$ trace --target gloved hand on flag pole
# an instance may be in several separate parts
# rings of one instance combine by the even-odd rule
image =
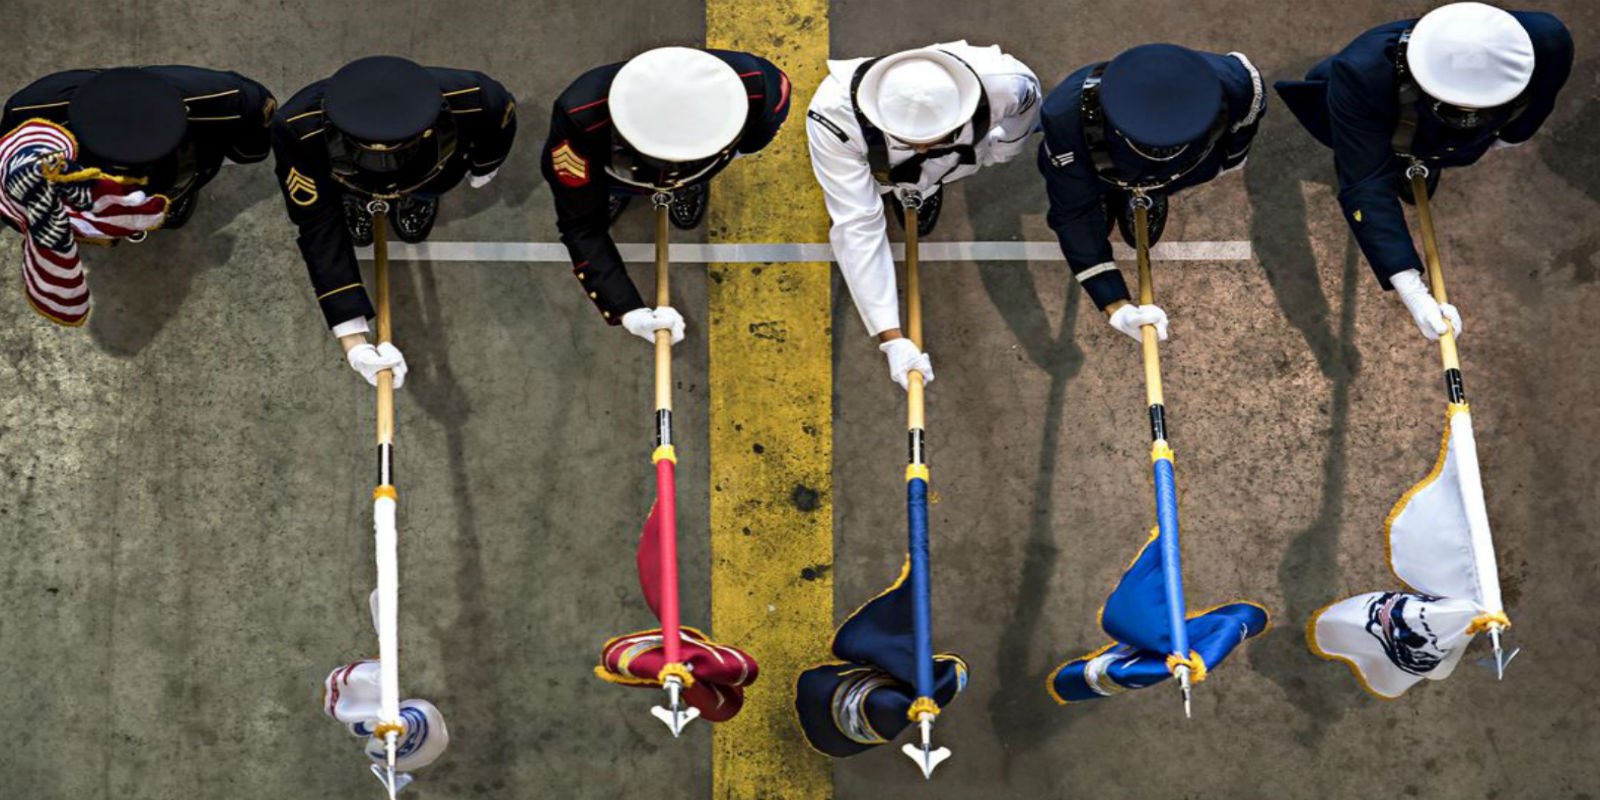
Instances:
[[[909,373],[915,370],[922,374],[924,384],[932,383],[934,377],[929,356],[920,349],[910,339],[901,337],[882,342],[879,346],[880,351],[884,353],[887,359],[891,379],[903,389],[909,390]]]
[[[347,363],[371,385],[376,386],[379,373],[384,370],[392,370],[394,377],[394,389],[400,389],[403,385],[408,368],[401,351],[390,342],[383,342],[377,345],[370,344],[363,339],[360,343],[350,346],[346,351]]]
[[[1154,325],[1159,341],[1166,341],[1168,337],[1168,318],[1166,313],[1160,306],[1152,304],[1137,305],[1125,303],[1113,311],[1108,321],[1112,327],[1137,341],[1142,341],[1142,328],[1146,325]]]
[[[1435,300],[1423,282],[1419,270],[1406,270],[1391,277],[1391,284],[1411,315],[1422,334],[1431,341],[1437,341],[1446,330],[1450,330],[1459,338],[1462,328],[1461,317],[1456,307],[1447,303],[1442,304]],[[1447,319],[1450,327],[1446,328]]]
[[[670,306],[664,305],[653,309],[642,308],[627,312],[621,319],[622,326],[629,332],[654,345],[656,330],[671,330],[671,343],[675,345],[685,339],[685,322],[680,313]]]

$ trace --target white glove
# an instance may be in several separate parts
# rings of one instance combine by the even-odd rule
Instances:
[[[1452,304],[1439,304],[1426,287],[1418,270],[1412,269],[1398,273],[1391,277],[1391,283],[1421,332],[1428,340],[1438,340],[1445,331],[1452,329],[1455,336],[1460,337],[1462,325],[1459,311]],[[1446,320],[1449,321],[1450,328],[1446,328]]]
[[[685,338],[685,323],[681,315],[671,306],[662,306],[654,309],[646,308],[635,309],[623,315],[620,323],[627,331],[653,344],[655,340],[655,333],[659,330],[671,330],[671,344],[677,344]]]
[[[1142,341],[1142,326],[1154,324],[1159,342],[1168,339],[1168,318],[1165,311],[1157,305],[1134,305],[1130,303],[1119,308],[1109,318],[1110,325],[1137,341]]]
[[[913,369],[921,373],[924,384],[932,383],[934,377],[929,356],[920,350],[910,339],[900,338],[881,343],[879,348],[887,357],[891,379],[909,392],[909,374]]]
[[[371,385],[376,386],[379,372],[385,369],[392,369],[394,377],[393,384],[395,389],[401,388],[408,368],[402,354],[392,343],[385,342],[375,346],[369,343],[359,344],[347,353],[347,360],[350,366],[362,375]]]
[[[476,189],[481,188],[491,182],[497,176],[498,168],[485,175],[469,175],[469,187]]]

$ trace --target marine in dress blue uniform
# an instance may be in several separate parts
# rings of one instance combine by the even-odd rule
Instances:
[[[1410,185],[1404,174],[1414,158],[1428,168],[1430,193],[1444,170],[1473,164],[1491,150],[1521,144],[1533,136],[1552,112],[1558,94],[1570,74],[1574,46],[1567,28],[1555,16],[1540,12],[1505,12],[1475,3],[1456,3],[1429,13],[1472,23],[1479,31],[1490,28],[1481,21],[1507,17],[1524,31],[1530,51],[1505,54],[1507,59],[1531,57],[1531,74],[1511,99],[1484,108],[1455,104],[1432,95],[1419,82],[1414,63],[1418,19],[1383,24],[1362,34],[1339,52],[1314,66],[1302,81],[1282,81],[1274,85],[1285,105],[1317,140],[1334,151],[1341,207],[1362,251],[1383,287],[1389,290],[1394,275],[1422,267],[1399,201],[1409,199]]]
[[[264,85],[237,73],[180,65],[70,70],[43,76],[7,99],[0,117],[0,135],[34,119],[49,121],[70,131],[80,145],[79,163],[120,177],[143,179],[142,190],[170,198],[164,229],[179,229],[191,218],[201,188],[216,176],[225,160],[242,165],[262,161],[269,155],[268,127],[277,103]]]
[[[682,327],[682,321],[669,314],[657,322],[628,274],[609,230],[633,196],[667,190],[674,195],[668,218],[676,228],[692,229],[702,222],[711,180],[738,156],[759,152],[773,140],[791,109],[790,81],[783,71],[761,56],[737,51],[666,47],[648,51],[632,60],[595,67],[579,77],[555,100],[549,132],[541,156],[541,171],[552,190],[561,238],[571,256],[575,277],[604,320],[653,341],[653,325]],[[619,90],[634,101],[619,100]],[[684,141],[670,141],[675,132]],[[627,135],[620,130],[632,123]]]
[[[1112,226],[1120,226],[1123,238],[1132,244],[1130,201],[1139,193],[1152,201],[1150,241],[1156,243],[1164,226],[1166,198],[1244,165],[1267,104],[1260,75],[1244,54],[1209,54],[1170,44],[1150,44],[1132,48],[1111,61],[1088,65],[1070,74],[1046,98],[1041,115],[1044,138],[1038,153],[1038,166],[1045,179],[1049,198],[1048,223],[1057,235],[1069,268],[1099,309],[1113,314],[1115,326],[1137,339],[1139,324],[1157,324],[1164,338],[1165,315],[1151,305],[1149,315],[1121,311],[1131,298],[1126,283],[1114,262],[1109,237]]]

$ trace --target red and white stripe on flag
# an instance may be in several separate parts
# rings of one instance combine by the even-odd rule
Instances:
[[[56,323],[72,326],[83,324],[89,312],[91,302],[76,240],[111,241],[156,229],[164,222],[168,201],[164,196],[147,194],[93,172],[76,181],[52,182],[38,168],[46,158],[60,158],[72,175],[77,143],[66,129],[46,121],[33,119],[0,138],[0,177],[5,183],[0,195],[0,213],[23,232],[23,277],[27,296],[34,309]]]

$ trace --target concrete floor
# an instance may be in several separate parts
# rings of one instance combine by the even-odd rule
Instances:
[[[938,643],[972,662],[973,686],[939,722],[956,755],[926,787],[889,748],[835,766],[836,797],[1015,798],[1588,798],[1600,795],[1600,770],[1586,742],[1600,710],[1582,670],[1596,661],[1597,526],[1591,521],[1600,367],[1588,322],[1600,294],[1597,63],[1585,46],[1600,33],[1600,7],[1571,0],[1549,4],[1574,30],[1580,61],[1554,118],[1532,145],[1448,176],[1435,206],[1455,301],[1467,319],[1463,353],[1519,659],[1503,685],[1473,667],[1391,704],[1368,699],[1343,668],[1311,657],[1300,630],[1316,607],[1350,592],[1387,587],[1380,523],[1395,498],[1430,466],[1442,417],[1436,355],[1361,262],[1336,212],[1329,156],[1274,107],[1247,170],[1180,198],[1169,240],[1250,239],[1255,262],[1159,264],[1156,288],[1174,323],[1163,357],[1181,479],[1190,603],[1248,597],[1272,608],[1275,625],[1202,685],[1190,723],[1166,689],[1064,710],[1041,690],[1051,667],[1102,642],[1094,614],[1149,522],[1144,411],[1136,348],[1101,322],[1058,263],[942,263],[926,266],[927,333],[939,380],[930,388]],[[15,280],[0,295],[0,507],[0,709],[14,733],[0,752],[3,798],[343,798],[375,795],[351,740],[316,712],[317,685],[328,668],[368,653],[370,396],[322,329],[268,168],[226,170],[185,232],[90,256],[96,311],[86,332],[57,329],[27,311]],[[435,264],[409,266],[397,278],[397,336],[414,370],[399,400],[407,688],[446,709],[455,742],[413,791],[418,798],[617,798],[643,782],[663,797],[706,797],[712,776],[706,730],[670,744],[636,695],[601,685],[588,673],[602,638],[646,623],[632,580],[631,546],[649,499],[629,467],[649,443],[647,349],[600,323],[563,266]],[[180,61],[241,70],[286,96],[356,55],[382,51],[490,72],[519,95],[523,139],[492,188],[448,197],[435,240],[554,240],[553,212],[534,163],[550,98],[583,68],[664,43],[702,41],[705,9],[686,1],[595,4],[348,4],[334,16],[313,2],[126,5],[85,18],[61,3],[12,0],[0,63],[0,92],[53,69],[90,64]],[[1245,3],[1179,3],[1131,21],[1107,5],[837,0],[830,19],[833,53],[846,58],[956,38],[1003,43],[1051,84],[1077,66],[1146,40],[1247,52],[1269,78],[1292,76],[1366,27],[1401,15],[1395,3],[1313,1],[1285,19]],[[901,404],[840,285],[835,298],[836,614],[878,592],[900,563]],[[994,169],[954,189],[936,240],[1047,240],[1042,187],[1030,161]],[[692,335],[677,351],[683,451],[706,453],[703,271],[674,272]],[[686,458],[680,504],[686,530],[705,529],[706,464]],[[703,539],[684,540],[685,587],[704,587],[709,557]],[[633,214],[618,240],[646,241],[646,219]],[[706,618],[704,591],[685,590],[692,618]]]

